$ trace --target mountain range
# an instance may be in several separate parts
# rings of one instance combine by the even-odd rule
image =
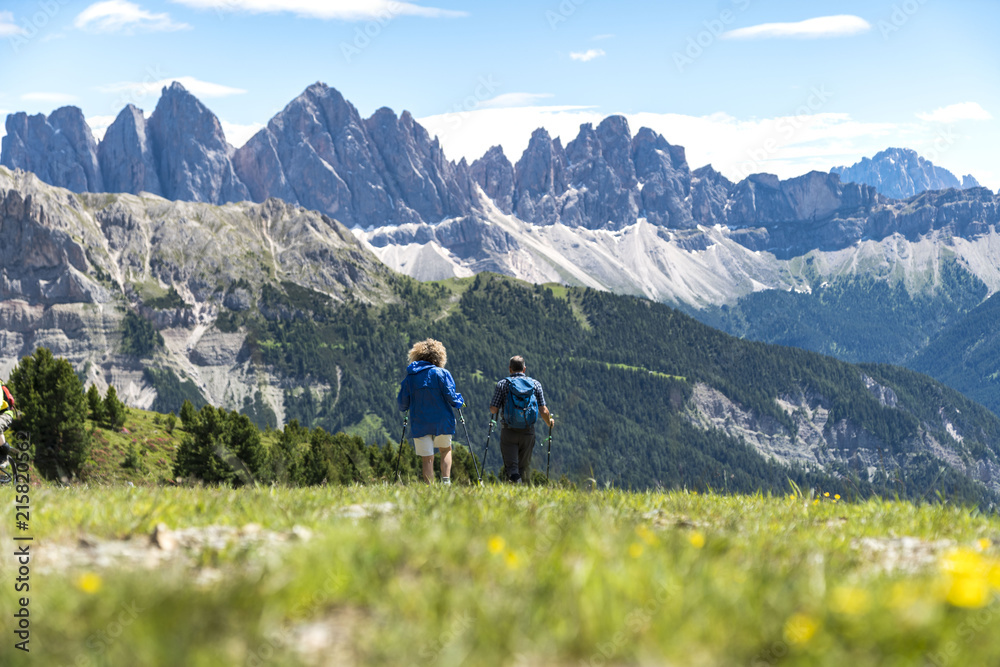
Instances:
[[[471,429],[483,426],[494,380],[514,349],[525,355],[559,416],[559,445],[553,450],[553,472],[638,488],[665,486],[786,492],[790,478],[801,486],[864,496],[878,492],[923,499],[938,491],[958,501],[987,505],[1000,501],[1000,418],[960,394],[912,371],[879,365],[855,366],[816,354],[736,339],[664,305],[590,289],[532,285],[493,274],[424,285],[385,266],[348,229],[326,215],[275,199],[219,205],[169,200],[153,195],[75,193],[43,183],[34,173],[0,171],[0,371],[6,375],[17,360],[41,345],[70,360],[90,385],[114,384],[130,405],[176,411],[184,400],[239,410],[263,427],[291,423],[351,432],[380,443],[397,436],[396,390],[411,341],[433,335],[446,344],[457,384],[466,398]],[[481,431],[473,443],[481,455]],[[495,450],[487,470],[496,470]]]
[[[440,145],[409,115],[382,108],[366,119],[336,90],[319,82],[309,87],[237,151],[227,143],[216,116],[177,82],[166,88],[150,117],[130,104],[96,143],[79,109],[65,107],[48,116],[9,115],[0,158],[2,165],[34,172],[42,181],[78,192],[150,193],[171,200],[223,205],[246,201],[300,206],[341,222],[386,266],[426,281],[493,271],[537,283],[559,282],[642,296],[677,306],[717,327],[748,338],[806,347],[853,361],[911,363],[946,329],[982,321],[963,318],[1000,288],[999,197],[967,177],[962,181],[907,150],[891,149],[853,166],[784,180],[758,173],[735,184],[709,166],[691,170],[684,149],[645,127],[633,132],[620,115],[584,126],[565,146],[542,129],[534,132],[524,153],[513,163],[498,145],[471,164],[448,161]],[[983,368],[976,395],[994,410],[1000,410],[1000,391],[990,385],[993,372]]]

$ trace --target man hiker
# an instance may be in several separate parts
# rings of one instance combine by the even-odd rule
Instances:
[[[443,343],[433,339],[426,339],[413,345],[408,356],[407,374],[402,381],[397,398],[398,406],[401,411],[410,410],[411,435],[417,454],[421,457],[424,482],[431,483],[434,479],[434,448],[440,449],[442,482],[449,485],[452,463],[451,437],[456,433],[456,420],[451,408],[460,408],[465,404],[462,395],[457,392],[452,375],[444,367],[447,361],[447,354]]]
[[[526,365],[522,356],[513,356],[509,363],[509,376],[498,381],[490,405],[492,415],[500,414],[501,423],[500,444],[507,479],[514,483],[526,483],[530,481],[530,465],[535,442],[534,426],[539,413],[551,429],[555,421],[546,406],[541,383],[526,375]]]

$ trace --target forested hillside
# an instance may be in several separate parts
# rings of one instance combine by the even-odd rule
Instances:
[[[851,276],[828,282],[815,279],[811,291],[764,290],[745,296],[734,305],[687,311],[700,320],[739,337],[820,352],[854,363],[865,362],[905,364],[911,360],[951,322],[958,319],[981,303],[988,293],[987,285],[953,261],[941,264],[940,285],[932,290],[911,294],[903,283],[880,276]]]
[[[996,294],[947,328],[910,364],[913,368],[933,376],[1000,414],[1000,294]]]
[[[979,460],[994,462],[1000,437],[1000,420],[962,396],[910,371],[876,366],[861,368],[813,353],[740,340],[714,330],[673,309],[645,300],[589,290],[531,286],[490,273],[473,278],[426,284],[399,278],[397,303],[375,306],[355,301],[336,306],[320,294],[289,286],[265,289],[261,312],[284,314],[267,319],[257,311],[229,312],[218,322],[227,330],[248,329],[247,354],[278,376],[296,380],[285,387],[285,419],[335,432],[346,429],[378,443],[397,438],[402,419],[394,401],[411,342],[427,337],[439,338],[448,348],[449,366],[465,399],[473,443],[481,455],[486,432],[488,400],[511,355],[524,354],[530,374],[542,381],[550,407],[558,416],[553,451],[553,472],[630,487],[679,486],[745,491],[788,488],[788,480],[864,495],[879,491],[921,498],[938,491],[966,500],[992,499],[992,492],[959,471]],[[830,429],[848,423],[867,444],[877,443],[886,459],[901,463],[873,471],[862,465],[857,441],[839,462],[809,465],[802,456],[791,467],[767,458],[723,430],[704,430],[692,419],[693,393],[697,386],[708,386],[795,439],[798,415],[778,403],[778,397],[805,397],[828,406]],[[944,444],[955,465],[947,466],[921,448],[928,437]],[[865,378],[893,398],[888,402],[865,384]],[[495,438],[488,468],[500,466]],[[329,392],[313,392],[309,387],[328,386]],[[263,426],[272,417],[254,415]],[[954,440],[947,426],[964,436]],[[539,451],[535,466],[545,463]]]

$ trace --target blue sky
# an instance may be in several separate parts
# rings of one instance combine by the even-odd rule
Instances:
[[[663,2],[572,0],[486,2],[363,0],[106,0],[6,0],[0,4],[0,94],[0,111],[49,112],[67,103],[81,107],[98,134],[128,101],[152,112],[163,82],[178,78],[218,114],[232,143],[239,145],[309,84],[319,79],[339,89],[365,116],[382,106],[409,110],[440,137],[449,157],[473,159],[497,142],[516,161],[533,128],[543,125],[568,142],[582,122],[598,121],[610,113],[626,113],[634,131],[646,124],[687,149],[693,168],[710,162],[733,179],[758,170],[787,176],[853,162],[889,146],[909,146],[959,174],[971,173],[993,189],[1000,188],[1000,55],[1000,3],[986,0],[894,0],[857,1],[723,0]]]

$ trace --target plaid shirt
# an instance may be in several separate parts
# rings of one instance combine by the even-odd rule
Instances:
[[[489,406],[499,408],[499,416],[502,418],[503,409],[509,388],[510,382],[510,378],[504,378],[497,382],[493,396]],[[539,410],[546,406],[541,384],[536,380],[532,378],[535,395]],[[526,377],[525,372],[519,372],[511,375],[510,377]]]

